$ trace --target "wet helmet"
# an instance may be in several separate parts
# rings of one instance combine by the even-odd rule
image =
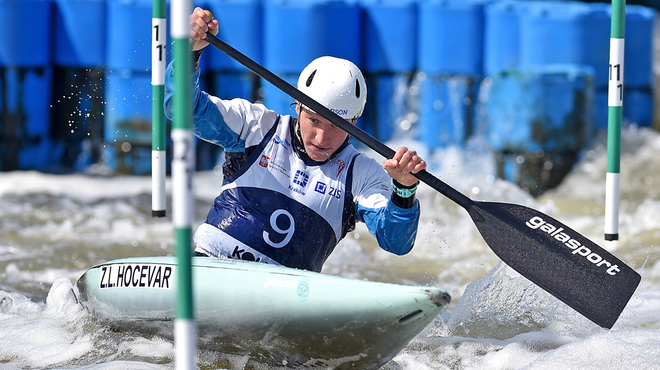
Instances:
[[[348,120],[358,118],[363,112],[366,102],[367,88],[363,75],[357,66],[348,60],[328,56],[324,56],[314,60],[303,70],[298,79],[297,88],[304,93],[341,117]]]

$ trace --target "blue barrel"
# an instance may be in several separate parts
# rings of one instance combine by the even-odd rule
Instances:
[[[260,87],[258,91],[258,100],[262,101],[267,108],[275,111],[279,114],[296,116],[295,107],[290,105],[294,102],[294,99],[289,96],[270,83],[260,78]],[[293,86],[297,86],[298,74],[280,74],[279,77]]]
[[[361,9],[357,3],[349,1],[327,0],[264,0],[264,65],[276,74],[283,73],[299,74],[307,64],[318,57],[327,55],[350,60],[358,66],[362,67],[361,32]]]
[[[594,71],[591,67],[580,65],[562,65],[541,67],[520,73],[504,73],[495,75],[487,104],[490,120],[488,137],[495,154],[498,177],[515,183],[535,197],[546,190],[557,186],[568,173],[583,149],[591,144],[594,134],[593,123]]]
[[[104,89],[106,104],[104,112],[105,121],[104,130],[104,139],[106,143],[106,151],[104,160],[109,164],[112,169],[120,173],[127,173],[141,175],[150,173],[152,129],[151,117],[152,113],[151,98],[151,72],[132,72],[127,69],[119,71],[107,71]]]
[[[596,89],[607,88],[609,80],[609,59],[610,45],[611,23],[611,4],[605,4],[595,3],[590,5],[580,21],[581,33],[581,45],[582,53],[581,58],[578,62],[592,67],[595,72],[595,79]]]
[[[104,90],[106,103],[104,111],[104,147],[103,160],[110,168],[119,173],[142,175],[150,173],[151,157],[152,123],[151,124],[152,106],[151,65],[153,4],[152,0],[107,0],[107,40],[106,44],[107,58]]]
[[[53,162],[52,142],[49,137],[51,126],[51,92],[52,88],[51,45],[49,35],[52,23],[52,2],[48,0],[0,0],[0,84],[2,88],[0,92],[0,170],[47,170],[52,168]],[[40,34],[28,41],[19,34],[24,29],[23,18],[26,15],[39,22]]]
[[[378,73],[383,72],[387,73],[411,71],[415,69],[417,64],[417,30],[418,26],[417,9],[417,0],[361,0],[360,4],[365,13],[364,30],[364,64],[363,73]]]
[[[526,152],[495,152],[495,163],[497,176],[502,179],[514,183],[521,189],[526,191],[532,196],[536,197],[542,194],[546,191],[560,185],[563,180],[573,167],[579,158],[579,153],[573,152],[559,153],[539,151],[534,153]]]
[[[649,87],[647,88],[626,88],[624,91],[624,99],[622,115],[624,126],[631,124],[641,127],[653,127],[654,105],[655,107],[653,90]],[[596,90],[595,98],[594,117],[595,126],[596,130],[606,130],[608,126],[608,93],[606,89]]]
[[[467,0],[420,0],[419,5],[418,64],[419,70],[428,74],[446,73],[450,74],[481,75],[483,71],[483,33],[484,27],[483,2]]]
[[[522,3],[513,1],[502,1],[490,3],[485,6],[484,13],[485,32],[484,33],[484,73],[487,75],[493,75],[501,71],[518,69],[520,65],[520,20],[522,12],[527,8]]]
[[[105,0],[55,0],[54,43],[54,63],[61,66],[91,68],[104,66],[106,50],[106,5]]]
[[[419,0],[418,56],[418,73],[416,81],[419,95],[417,138],[426,144],[429,149],[454,145],[463,146],[472,130],[473,105],[480,77],[483,73],[484,25],[484,1],[446,0]]]
[[[627,5],[625,10],[626,14],[625,35],[625,57],[624,86],[647,88],[652,86],[653,76],[652,62],[653,44],[653,32],[654,20],[657,13],[655,10],[641,6]],[[597,89],[607,88],[609,77],[609,60],[611,25],[611,4],[590,4],[581,19],[582,35],[581,43],[582,56],[579,62],[593,67],[595,71],[596,85]]]
[[[261,0],[206,0],[205,7],[213,13],[219,24],[218,38],[224,41],[259,64],[263,64],[263,14]],[[205,68],[217,71],[246,71],[245,67],[214,47],[207,47],[202,56]]]
[[[649,88],[653,82],[652,54],[653,50],[653,34],[654,20],[657,12],[649,8],[633,5],[627,5],[625,9],[626,14],[625,27],[625,58],[624,84],[625,88]],[[609,60],[611,25],[611,4],[590,4],[587,12],[582,20],[582,57],[580,62],[595,68],[596,88],[607,88],[609,77]]]
[[[247,73],[238,72],[234,74],[218,72],[212,72],[206,87],[204,90],[215,96],[224,99],[240,98],[252,101],[258,100],[256,93],[258,93],[257,78]]]
[[[132,146],[127,142],[109,144],[103,147],[102,159],[102,163],[106,166],[112,169],[115,174],[129,174],[145,176],[151,174],[151,148],[144,146]],[[167,145],[171,146],[171,142]]]
[[[311,61],[321,56],[332,56],[350,60],[358,66],[362,67],[361,32],[362,26],[361,9],[355,1],[325,0],[264,0],[264,41],[264,66],[280,77],[296,86],[298,76]],[[283,114],[290,114],[289,105],[294,100],[266,82],[262,82],[260,94],[266,107]]]
[[[49,137],[51,125],[50,104],[52,81],[52,67],[10,67],[0,66],[0,120],[0,170],[50,170],[54,163],[53,159],[57,153],[53,153],[53,144]]]
[[[654,19],[657,12],[649,8],[633,5],[626,5],[625,54],[623,117],[624,124],[631,123],[639,126],[648,127],[652,126],[653,118],[653,38]],[[609,69],[607,64],[602,62],[609,59],[609,47],[611,15],[611,6],[604,4],[592,4],[592,16],[597,13],[598,23],[592,21],[587,29],[592,32],[585,32],[588,41],[584,43],[587,58],[586,64],[593,66],[596,71],[595,127],[599,130],[605,130],[608,125],[608,91]]]
[[[0,66],[41,67],[51,64],[51,52],[52,48],[49,36],[52,22],[52,0],[0,0]],[[25,21],[32,22],[38,22],[39,26],[32,30],[36,35],[29,38],[29,42],[20,32],[25,29]],[[28,20],[24,19],[28,15]]]
[[[52,112],[53,122],[58,122],[51,131],[51,137],[63,154],[57,159],[60,171],[80,171],[99,161],[103,140],[103,113],[104,98],[103,94],[104,68],[106,57],[106,0],[55,0],[53,79],[60,82],[53,86],[53,97]]]
[[[490,123],[489,137],[492,148],[498,152],[527,152],[531,153],[539,151],[560,153],[565,152],[578,152],[591,143],[593,137],[594,73],[591,67],[567,64],[566,66],[550,66],[524,72],[500,74],[494,77],[488,104]]]
[[[119,72],[111,71],[106,74],[106,81],[104,89],[106,100],[105,118],[106,122],[105,137],[107,142],[124,141],[140,144],[151,144],[151,89],[151,74],[146,72],[129,72],[123,71]]]
[[[454,146],[463,147],[472,131],[472,109],[478,85],[474,77],[462,75],[427,75],[419,72],[417,79],[419,94],[419,120],[417,126],[417,139],[425,144],[430,150]]]
[[[130,69],[128,70],[147,72],[151,69],[152,17],[152,0],[108,0],[107,7],[107,34],[106,51],[107,57],[106,68],[113,70]]]
[[[382,141],[389,141],[395,137],[400,138],[406,135],[412,124],[410,116],[413,111],[409,94],[410,84],[410,74],[404,73],[397,73],[393,74],[375,74],[368,77],[369,85],[368,99],[365,108],[365,112],[358,121],[357,125],[364,130]]]
[[[625,123],[633,124],[640,127],[650,127],[653,125],[654,105],[654,98],[652,89],[650,87],[645,89],[641,88],[632,88],[628,89],[624,92],[623,119]]]
[[[521,41],[520,39],[521,53],[520,58],[522,69],[529,69],[554,64],[582,64],[583,48],[583,31],[582,22],[589,10],[589,6],[581,3],[572,3],[538,2],[540,3],[530,3],[530,7],[522,14],[520,27]]]
[[[263,13],[261,0],[206,0],[206,4],[199,4],[213,13],[219,24],[218,38],[224,41],[256,62],[263,64]],[[218,49],[211,46],[205,49],[200,62],[200,66],[202,73],[201,80],[204,90],[213,95],[225,99],[241,98],[253,101],[257,98],[259,79],[256,75]],[[222,153],[221,147],[199,140],[196,145],[197,155],[197,170],[211,170],[217,165]]]
[[[635,87],[647,88],[653,86],[653,32],[654,22],[657,12],[650,8],[630,5],[626,7],[626,21],[625,28],[624,85],[626,88]],[[627,104],[625,95],[624,98],[624,106]]]
[[[608,123],[608,92],[607,88],[600,88],[595,91],[594,106],[594,125],[596,130],[607,129]],[[627,93],[624,91],[624,100],[626,96],[627,98]]]
[[[409,83],[411,75],[417,64],[417,0],[361,0],[360,4],[364,11],[364,65],[363,72],[368,83],[369,91],[365,112],[358,122],[359,126],[382,141],[387,141],[411,126],[406,121],[410,110]]]

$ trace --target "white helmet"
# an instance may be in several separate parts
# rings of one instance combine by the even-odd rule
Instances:
[[[304,93],[341,117],[348,120],[358,118],[363,112],[366,102],[367,88],[363,75],[357,66],[348,60],[327,56],[323,56],[314,60],[303,70],[298,79],[297,88]]]

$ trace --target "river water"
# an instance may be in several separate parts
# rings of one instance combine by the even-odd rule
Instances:
[[[418,192],[423,212],[416,246],[408,256],[394,256],[379,249],[363,224],[345,238],[328,261],[323,272],[351,278],[444,288],[453,296],[452,306],[382,369],[391,370],[474,369],[660,369],[660,190],[660,134],[647,129],[628,128],[622,133],[620,241],[603,242],[606,161],[605,138],[600,136],[560,186],[534,199],[512,184],[496,179],[492,154],[485,151],[453,148],[423,155],[432,164],[429,170],[445,182],[474,199],[517,203],[548,213],[605,248],[642,274],[642,282],[613,329],[603,330],[501,264],[482,239],[466,211],[423,184]],[[94,322],[77,303],[71,288],[86,269],[95,264],[122,257],[171,255],[175,252],[171,218],[151,218],[151,178],[85,175],[52,175],[33,172],[0,172],[0,369],[174,369],[174,344],[164,339],[112,331]],[[195,226],[202,222],[222,179],[212,171],[195,174]],[[254,369],[262,367],[244,358],[232,358],[213,352],[198,352],[198,366],[203,369]],[[403,143],[418,148],[419,144]],[[602,304],[609,304],[604,295]]]

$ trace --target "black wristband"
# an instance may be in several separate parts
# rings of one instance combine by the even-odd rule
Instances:
[[[415,205],[416,199],[415,193],[419,182],[409,186],[403,185],[394,179],[392,183],[393,189],[391,199],[393,203],[401,208],[411,208]]]
[[[195,71],[199,69],[199,65],[202,53],[204,49],[203,47],[202,49],[195,51],[191,52],[193,53],[192,59],[193,71]]]

